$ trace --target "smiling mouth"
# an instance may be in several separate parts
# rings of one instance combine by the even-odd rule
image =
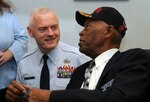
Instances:
[[[55,39],[45,39],[44,41],[46,42],[44,43],[51,44],[55,42]]]

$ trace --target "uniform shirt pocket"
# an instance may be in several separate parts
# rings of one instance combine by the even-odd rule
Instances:
[[[55,81],[55,83],[59,90],[60,89],[65,89],[68,84],[70,80],[70,78],[57,78]]]
[[[30,85],[28,86],[39,88],[39,86],[36,80],[38,80],[34,77],[36,76],[25,76],[24,79],[23,84]]]

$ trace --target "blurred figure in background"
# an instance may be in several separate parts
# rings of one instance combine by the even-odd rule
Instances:
[[[27,37],[25,30],[22,25],[18,22],[18,20],[12,10],[12,6],[9,2],[4,0],[0,0],[0,102],[3,100],[4,96],[4,90],[10,82],[10,81],[14,80],[16,75],[17,65],[21,57],[22,57],[26,50],[26,46],[28,38]]]

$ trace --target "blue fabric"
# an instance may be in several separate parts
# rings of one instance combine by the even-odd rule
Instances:
[[[15,77],[16,76],[17,64],[18,63],[20,59],[26,51],[27,46],[27,40],[28,40],[26,32],[22,25],[19,22],[15,14],[7,12],[4,11],[3,15],[0,15],[0,51],[4,51],[8,49],[13,53],[13,59],[2,65],[0,65],[0,89],[5,88]]]

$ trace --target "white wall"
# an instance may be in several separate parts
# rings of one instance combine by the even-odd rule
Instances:
[[[102,0],[94,1],[95,0],[87,1],[82,0],[83,2],[71,0],[12,0],[12,1],[16,7],[16,12],[22,24],[26,27],[28,23],[28,17],[32,9],[36,7],[46,6],[47,7],[54,10],[58,16],[60,21],[61,37],[61,41],[68,43],[74,46],[78,47],[78,38],[79,38],[78,34],[82,28],[82,27],[77,24],[75,20],[75,11],[77,10],[86,12],[90,13],[96,8],[102,6],[110,6],[114,7],[120,11],[125,18],[127,25],[128,28],[127,33],[123,41],[121,46],[121,50],[125,50],[130,48],[141,47],[139,48],[149,49],[150,47],[150,27],[150,5],[150,0],[138,0],[118,1],[100,1]],[[36,45],[35,44],[31,39],[29,49]]]

